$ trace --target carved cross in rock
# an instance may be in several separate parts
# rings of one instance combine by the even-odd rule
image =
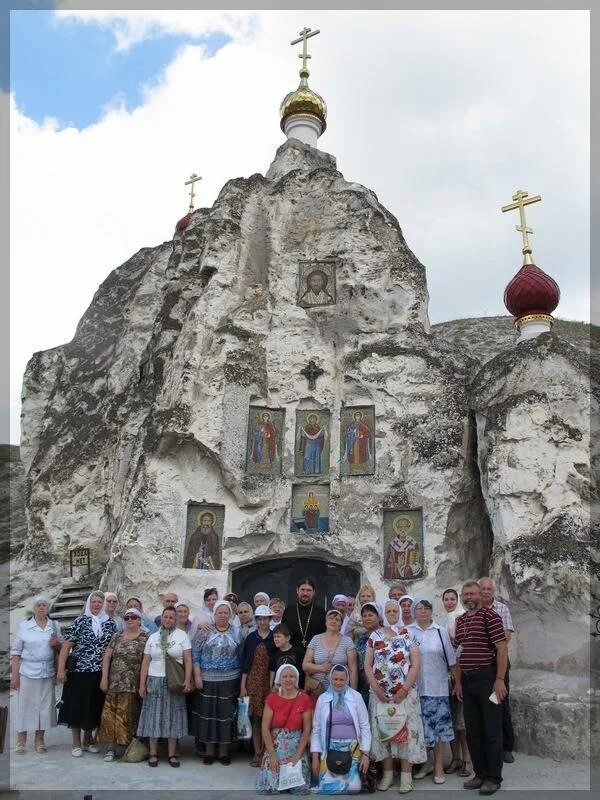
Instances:
[[[306,367],[299,372],[308,379],[308,389],[316,389],[316,379],[323,374],[324,374],[324,370],[316,365],[313,359],[311,359]]]

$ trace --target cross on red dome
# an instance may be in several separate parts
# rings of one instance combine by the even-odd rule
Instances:
[[[550,315],[557,307],[560,297],[560,290],[558,284],[548,275],[534,264],[525,264],[506,286],[504,293],[504,303],[509,312],[517,318],[530,314],[540,313]]]

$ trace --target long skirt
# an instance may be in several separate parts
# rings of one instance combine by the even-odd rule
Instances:
[[[427,748],[433,748],[436,743],[441,742],[451,742],[454,738],[450,702],[448,697],[430,696],[421,696],[420,701],[425,743]]]
[[[361,792],[362,784],[360,773],[360,762],[361,752],[357,740],[342,740],[330,739],[330,749],[347,752],[352,752],[352,760],[349,772],[343,775],[331,773],[327,767],[327,753],[321,754],[318,782],[317,786],[312,788],[311,792],[319,794],[356,794]]]
[[[248,674],[246,682],[246,689],[250,699],[248,712],[250,716],[255,716],[262,717],[263,710],[266,702],[266,698],[270,691],[270,659],[268,651],[264,642],[260,642],[256,648],[253,659],[252,665]]]
[[[378,729],[376,717],[377,698],[371,693],[369,701],[369,712],[371,728],[373,734],[371,748],[371,754],[376,761],[380,761],[387,757],[405,759],[414,764],[424,763],[428,757],[425,745],[420,703],[416,688],[412,688],[404,702],[407,714],[408,742],[403,744],[399,743],[389,743],[380,741],[377,733]]]
[[[46,730],[57,725],[56,717],[54,688],[55,682],[54,677],[46,678],[29,678],[20,674],[20,686],[17,696],[16,729],[19,732]]]
[[[86,730],[92,730],[98,727],[101,717],[105,696],[99,687],[102,672],[80,672],[68,671],[62,694],[62,705],[59,711],[58,723],[67,725],[71,728],[80,728]]]
[[[271,732],[275,750],[279,762],[295,754],[302,731],[292,731],[280,728],[273,728]],[[271,770],[268,754],[264,750],[261,767],[258,772],[256,783],[256,792],[263,794],[279,794],[279,775]],[[302,755],[301,762],[304,785],[280,792],[294,794],[308,794],[311,780],[311,770],[307,750]]]
[[[143,700],[137,731],[137,736],[156,738],[179,738],[187,734],[187,721],[185,697],[181,694],[169,691],[165,677],[147,676],[146,696]]]
[[[109,692],[106,697],[103,709],[98,737],[99,741],[123,746],[127,746],[135,734],[139,715],[139,698],[136,692]]]
[[[225,744],[230,744],[235,738],[239,689],[239,678],[229,680],[219,681],[204,681],[202,690],[196,691],[192,694],[191,700],[189,721],[190,725],[189,732],[196,737],[197,742]]]

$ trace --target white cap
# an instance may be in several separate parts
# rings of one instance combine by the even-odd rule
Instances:
[[[273,613],[271,609],[266,605],[260,605],[255,608],[254,615],[256,617],[272,617]]]

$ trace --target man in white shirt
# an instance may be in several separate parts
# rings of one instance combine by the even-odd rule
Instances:
[[[489,607],[501,617],[503,627],[506,640],[510,641],[514,628],[508,605],[495,598],[495,585],[493,580],[486,576],[478,581],[481,594],[481,606]],[[504,763],[514,763],[513,751],[514,747],[514,732],[509,703],[509,671],[510,665],[508,661],[505,677],[505,683],[507,695],[502,704],[503,718],[502,722],[504,759]]]

